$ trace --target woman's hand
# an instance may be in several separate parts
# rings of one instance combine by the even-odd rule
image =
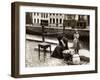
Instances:
[[[62,39],[61,42],[64,48],[66,45]]]

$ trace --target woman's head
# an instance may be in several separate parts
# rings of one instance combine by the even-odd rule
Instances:
[[[65,37],[63,37],[64,44],[65,43],[69,42],[67,41],[69,40]]]
[[[63,36],[62,34],[58,34],[57,39],[60,40],[64,37]]]

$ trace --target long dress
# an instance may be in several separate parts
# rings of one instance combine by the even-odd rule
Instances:
[[[79,54],[78,53],[80,48],[80,44],[78,39],[76,37],[73,41],[73,46],[75,53]]]
[[[63,58],[63,54],[62,51],[64,50],[68,50],[68,39],[65,37],[61,38],[63,39],[58,39],[59,43],[54,50],[51,56],[53,57],[62,59]],[[63,45],[64,44],[66,45]]]

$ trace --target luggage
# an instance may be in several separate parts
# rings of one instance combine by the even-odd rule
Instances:
[[[78,54],[74,54],[72,58],[72,60],[73,64],[77,65],[80,64],[80,56]]]

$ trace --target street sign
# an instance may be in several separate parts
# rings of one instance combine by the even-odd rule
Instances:
[[[48,26],[48,20],[41,20],[41,26]]]

